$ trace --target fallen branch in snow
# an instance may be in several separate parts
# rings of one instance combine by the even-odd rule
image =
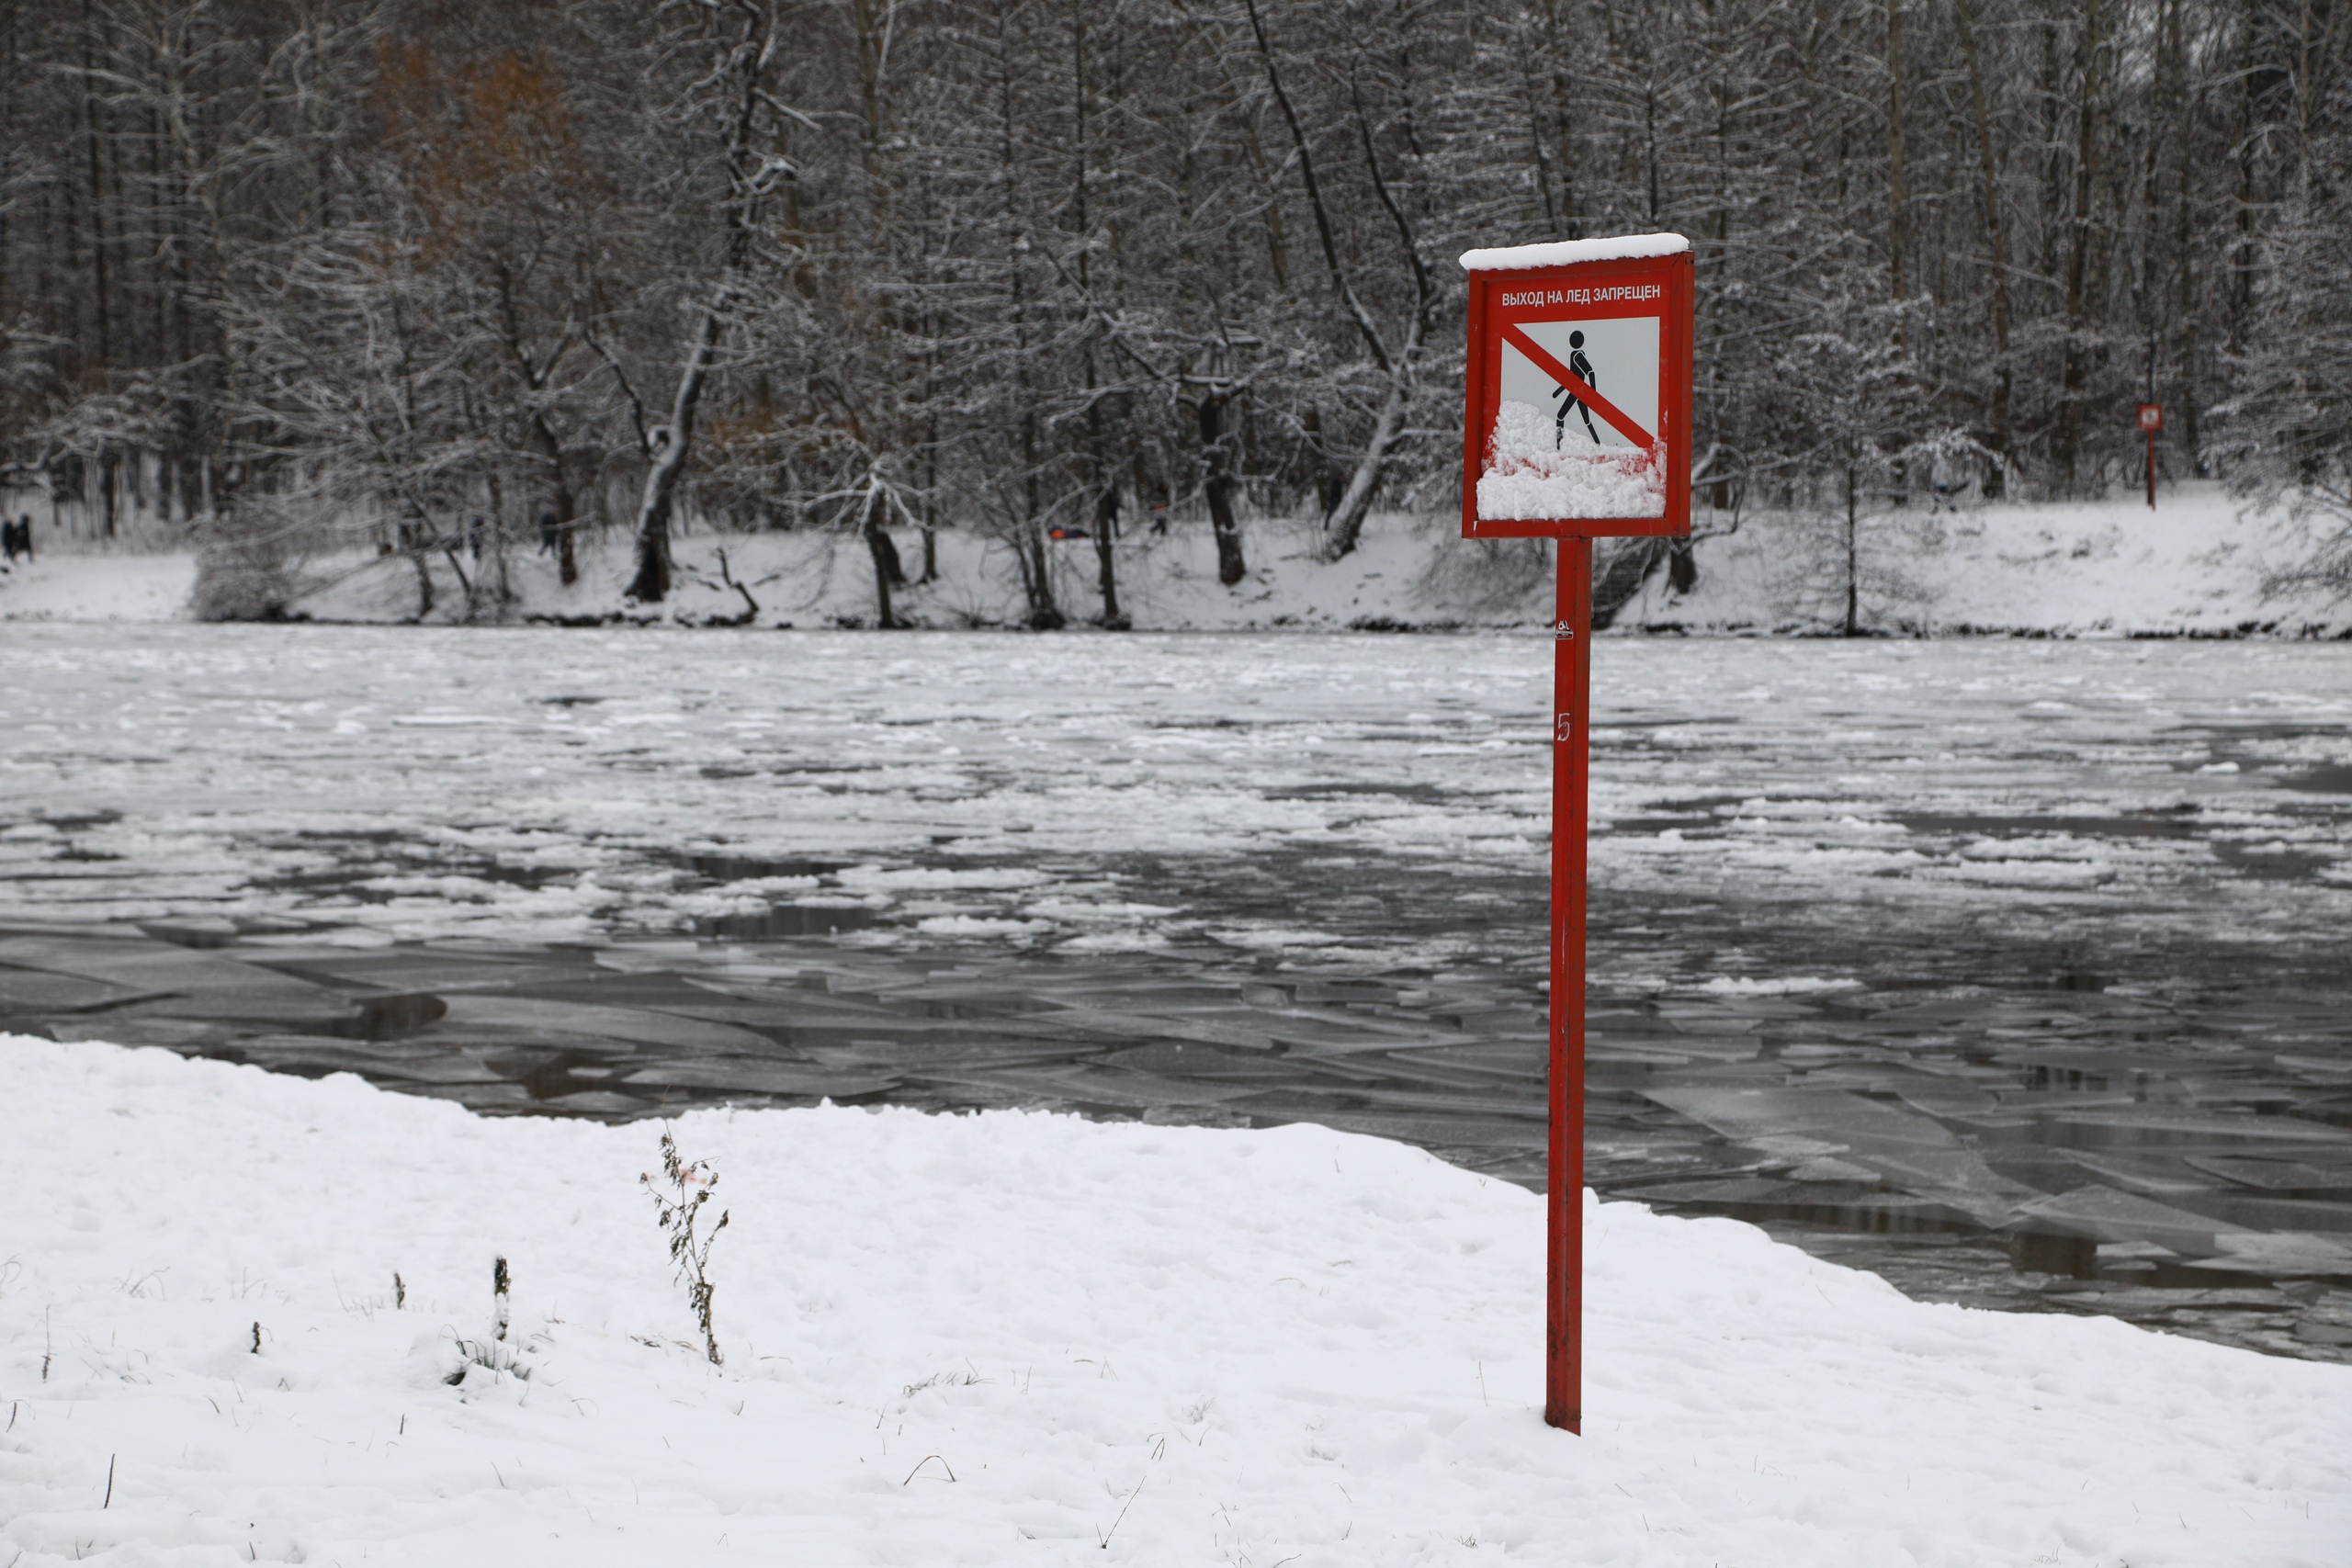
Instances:
[[[739,594],[744,602],[746,609],[739,624],[748,625],[758,616],[761,607],[745,585],[731,574],[726,550],[722,547],[715,551],[721,581]]]

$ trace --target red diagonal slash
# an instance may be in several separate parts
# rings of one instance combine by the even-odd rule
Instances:
[[[1655,438],[1573,373],[1514,323],[1505,322],[1502,326],[1503,337],[1576,399],[1635,446],[1646,450],[1654,445]]]

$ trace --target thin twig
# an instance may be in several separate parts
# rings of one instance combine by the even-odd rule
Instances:
[[[1108,1543],[1119,1527],[1136,1497],[1140,1492],[1145,1483],[1145,1479],[1139,1479],[1137,1486],[1132,1490],[1110,1530],[1101,1537],[1099,1544],[1102,1549],[1107,1551]]]
[[[947,1479],[953,1483],[956,1482],[951,1467],[941,1454],[929,1454],[910,1471],[909,1475],[902,1483],[902,1488],[910,1483],[914,1474],[919,1472],[923,1466],[936,1459],[947,1472]]]

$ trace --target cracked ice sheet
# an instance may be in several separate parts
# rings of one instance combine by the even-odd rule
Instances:
[[[1934,1120],[1837,1089],[1778,1087],[1745,1089],[1699,1088],[1647,1089],[1644,1095],[1732,1139],[1771,1149],[1772,1140],[1796,1138],[1808,1146],[1792,1153],[1845,1156],[1905,1191],[1946,1201],[1988,1226],[2002,1224],[2020,1202],[2034,1197],[2033,1190],[1997,1176],[1979,1155]]]
[[[1,1393],[15,1421],[0,1451],[0,1551],[26,1563],[358,1560],[449,1568],[786,1561],[850,1563],[1290,1562],[1303,1568],[1482,1561],[1798,1568],[2127,1561],[2143,1568],[2318,1568],[2352,1535],[2352,1369],[2267,1358],[2094,1320],[1926,1305],[1725,1220],[1683,1221],[1589,1199],[1585,1437],[1541,1425],[1542,1201],[1396,1144],[1305,1125],[1261,1132],[1093,1123],[1030,1112],[692,1111],[673,1128],[686,1156],[713,1161],[730,1223],[711,1256],[721,1368],[706,1364],[637,1177],[657,1158],[650,1126],[473,1117],[449,1104],[149,1052],[0,1036],[0,1098],[19,1118],[1,1150]],[[491,1257],[510,1260],[518,1380],[465,1365],[456,1340],[489,1338]]]
[[[326,922],[385,936],[569,940],[616,931],[689,930],[717,913],[852,897],[880,924],[858,940],[1100,942],[1139,903],[1168,907],[1153,942],[1242,930],[1295,933],[1295,949],[1430,957],[1488,939],[1452,906],[1452,878],[1540,876],[1549,820],[1549,645],[1532,635],[1012,636],[13,625],[0,630],[0,919],[48,922],[205,915]],[[1594,882],[1600,890],[1851,908],[1855,919],[1995,918],[2027,927],[2086,915],[2246,942],[2341,926],[2352,910],[2346,795],[2324,782],[2352,761],[2352,653],[2336,647],[2268,644],[1676,642],[1606,638],[1596,647]],[[1330,873],[1282,915],[1203,902],[1197,867],[1264,864],[1286,878],[1312,854],[1376,856],[1383,871]],[[1497,939],[1534,950],[1541,929],[1510,914]],[[944,887],[957,894],[964,924],[921,902]],[[1385,908],[1349,912],[1346,892],[1374,891]]]

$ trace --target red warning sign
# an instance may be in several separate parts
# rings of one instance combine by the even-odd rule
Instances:
[[[1692,254],[1680,236],[1654,235],[1473,251],[1462,258],[1470,274],[1463,531],[1471,537],[1680,536],[1689,534],[1692,337]]]

